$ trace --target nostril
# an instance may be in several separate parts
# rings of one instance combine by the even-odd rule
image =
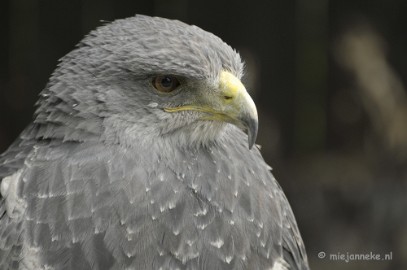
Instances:
[[[233,98],[234,97],[230,96],[225,95],[224,98],[225,100],[229,100]]]

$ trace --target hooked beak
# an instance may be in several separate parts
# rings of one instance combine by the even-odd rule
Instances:
[[[200,95],[198,104],[195,104],[163,109],[167,112],[192,111],[199,111],[209,114],[202,119],[206,120],[212,120],[228,122],[240,128],[248,134],[248,140],[249,150],[253,147],[257,136],[258,128],[258,117],[256,107],[252,99],[239,79],[228,71],[221,71],[219,79],[219,86],[215,94]]]

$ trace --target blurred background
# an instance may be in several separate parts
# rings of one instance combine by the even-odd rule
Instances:
[[[260,127],[257,143],[261,145],[263,154],[286,193],[294,211],[307,248],[311,269],[407,269],[407,29],[407,1],[403,0],[287,0],[225,1],[211,0],[190,2],[186,0],[128,0],[124,1],[92,0],[57,1],[53,0],[3,0],[0,9],[0,152],[4,151],[31,120],[38,93],[42,90],[60,58],[74,48],[81,38],[104,21],[132,16],[137,13],[178,19],[196,25],[219,36],[239,51],[246,62],[247,68],[244,80],[259,109]],[[330,258],[330,254],[391,254],[390,260],[351,261],[347,262]],[[320,252],[325,252],[326,258],[319,258]]]

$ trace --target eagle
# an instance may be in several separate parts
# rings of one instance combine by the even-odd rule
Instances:
[[[40,94],[33,120],[17,139],[0,157],[1,194],[0,199],[0,269],[28,270],[135,269],[251,269],[309,269],[305,248],[289,203],[255,144],[258,127],[258,118],[255,104],[241,81],[245,66],[238,53],[214,34],[176,20],[138,15],[101,26],[85,37],[76,48],[61,59],[44,90]]]

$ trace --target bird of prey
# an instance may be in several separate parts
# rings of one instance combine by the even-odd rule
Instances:
[[[138,15],[101,26],[84,38],[74,50],[63,57],[40,96],[33,121],[0,158],[1,197],[0,202],[0,269],[48,270],[115,269],[274,269],[309,269],[304,246],[293,213],[283,192],[254,143],[257,135],[258,119],[255,105],[241,81],[244,66],[238,53],[216,36],[201,29],[175,20]]]

